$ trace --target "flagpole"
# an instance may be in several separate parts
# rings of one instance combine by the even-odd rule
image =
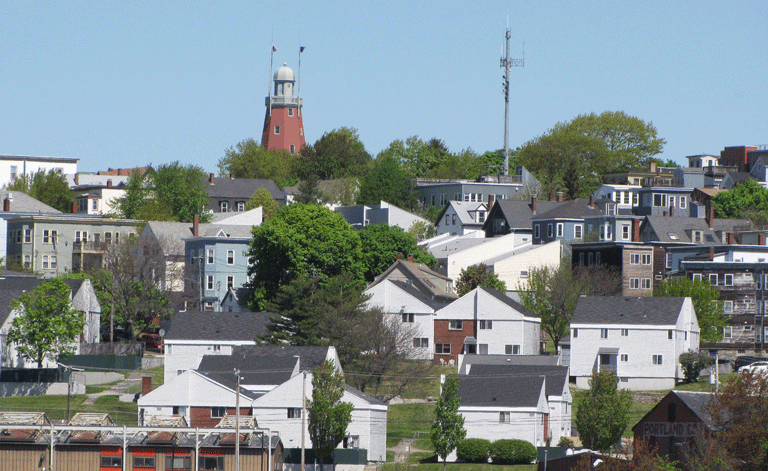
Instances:
[[[303,52],[303,48],[300,42],[298,61],[298,86],[297,95],[298,101],[297,99],[298,109],[298,114],[300,117],[302,112],[301,101],[301,94],[300,90],[301,80],[301,53]]]
[[[273,60],[273,56],[276,49],[277,49],[271,41],[270,56],[270,67],[268,84],[269,110],[269,116],[271,116],[272,108],[272,78]]]

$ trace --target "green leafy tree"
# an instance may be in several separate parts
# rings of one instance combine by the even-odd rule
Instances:
[[[299,192],[295,197],[295,202],[303,204],[319,204],[321,196],[319,186],[319,178],[315,175],[309,175],[306,179],[298,184],[297,188]]]
[[[272,179],[281,187],[294,185],[298,182],[297,171],[299,164],[300,155],[281,150],[267,150],[251,138],[249,138],[226,150],[224,155],[217,164],[220,176],[228,177],[231,173],[235,178]]]
[[[746,373],[738,375],[717,392],[713,400],[705,406],[705,410],[710,413],[714,426],[716,441],[712,448],[723,449],[736,461],[734,468],[742,471],[761,470],[768,469],[768,375],[761,373]],[[730,469],[724,467],[711,469]]]
[[[661,152],[665,141],[657,136],[657,131],[653,125],[621,112],[605,112],[599,115],[593,114],[581,115],[568,122],[557,124],[546,133],[524,144],[517,153],[517,161],[535,175],[543,184],[544,193],[564,191],[569,199],[589,196],[602,182],[602,175],[609,172],[622,171],[646,165],[653,156]]]
[[[344,438],[347,427],[351,421],[352,403],[342,402],[344,391],[344,378],[330,362],[326,362],[315,368],[312,379],[312,399],[307,401],[306,405],[308,414],[308,429],[314,452],[322,460],[330,455],[335,468],[335,460],[333,460],[333,451]]]
[[[56,278],[38,286],[33,291],[22,295],[10,305],[11,311],[18,309],[19,313],[12,321],[7,336],[8,341],[17,344],[18,351],[23,357],[35,362],[38,368],[42,368],[44,360],[56,361],[60,357],[73,353],[73,349],[70,345],[82,331],[84,322],[79,313],[71,307],[71,288],[60,279]]]
[[[75,199],[75,193],[71,190],[65,177],[60,170],[51,169],[47,172],[41,170],[30,176],[25,174],[19,176],[7,186],[9,191],[20,191],[64,213],[72,213],[72,204]]]
[[[632,396],[627,390],[617,390],[618,379],[613,372],[604,370],[599,372],[594,372],[590,381],[590,388],[578,403],[575,422],[583,445],[588,448],[603,451],[607,450],[620,439],[629,422],[629,409],[632,404]]]
[[[256,190],[251,197],[247,203],[246,201],[245,210],[251,210],[261,206],[262,209],[262,217],[265,222],[267,220],[280,209],[277,203],[266,188],[263,187]]]
[[[621,277],[617,270],[602,266],[580,267],[572,268],[567,261],[562,261],[558,267],[546,266],[530,268],[527,283],[519,283],[518,290],[522,304],[541,318],[541,329],[552,339],[556,350],[561,339],[569,334],[570,322],[579,297],[583,295],[612,296],[621,293]]]
[[[408,230],[407,232],[416,239],[417,243],[418,242],[434,237],[436,232],[434,225],[428,222],[422,221],[415,221]]]
[[[699,374],[703,369],[713,365],[715,361],[713,357],[706,352],[696,351],[683,352],[679,357],[679,361],[682,367],[686,384],[698,381]]]
[[[346,178],[331,180],[323,182],[323,187],[320,193],[320,201],[325,204],[339,204],[343,206],[350,206],[355,204],[359,190],[359,185],[358,178],[354,177],[348,177]]]
[[[470,266],[461,270],[459,278],[456,284],[456,288],[458,296],[463,296],[479,286],[494,288],[502,293],[506,293],[506,285],[503,281],[499,280],[497,274],[489,271],[487,265],[481,264]]]
[[[706,342],[719,342],[722,338],[723,327],[728,326],[728,321],[724,314],[723,303],[719,301],[720,291],[706,280],[694,280],[682,277],[672,277],[664,281],[653,294],[658,297],[691,297],[700,329],[701,339]]]
[[[299,177],[306,179],[312,174],[323,180],[337,179],[352,176],[360,176],[364,175],[372,159],[360,140],[356,129],[343,127],[326,133],[313,145],[304,147],[301,151],[301,164],[299,168]]]
[[[202,222],[206,222],[210,218],[205,209],[210,199],[204,187],[206,174],[202,168],[194,165],[182,165],[178,161],[168,164],[163,164],[156,169],[154,177],[154,185],[156,198],[170,207],[176,218],[181,222],[192,222],[194,215],[198,213]]]
[[[289,283],[297,277],[310,276],[320,276],[331,277],[347,272],[355,280],[364,280],[360,239],[355,230],[351,228],[341,215],[321,206],[296,203],[282,208],[266,222],[253,229],[253,237],[248,254],[251,261],[249,269],[250,280],[247,286],[251,291],[250,303],[253,308],[263,308],[264,301],[271,300],[278,291],[279,287]]]
[[[360,187],[360,192],[358,196],[358,204],[377,204],[383,201],[390,203],[407,210],[412,209],[416,206],[416,193],[408,177],[401,167],[399,162],[394,156],[381,154],[378,156],[371,169],[363,178]]]
[[[732,188],[715,196],[712,200],[715,210],[716,217],[731,218],[741,218],[749,215],[754,211],[763,216],[768,209],[768,190],[760,185],[756,180],[749,179]]]
[[[418,248],[415,238],[399,227],[386,224],[371,224],[358,231],[361,242],[365,279],[369,282],[373,281],[375,277],[382,273],[397,260],[398,254],[413,255],[415,263],[423,263],[431,268],[437,263],[436,258],[429,253]]]
[[[443,461],[443,470],[445,471],[447,455],[466,437],[466,431],[464,428],[464,417],[458,411],[461,400],[457,395],[458,391],[458,377],[454,375],[446,376],[440,396],[436,404],[436,419],[433,423],[430,432],[430,437],[436,453]]]
[[[148,169],[146,172],[134,172],[128,179],[125,189],[125,194],[117,200],[116,208],[121,217],[129,219],[136,219],[151,220],[144,218],[143,210],[144,206],[149,199],[153,197],[153,191],[151,187],[150,176],[147,172],[154,172]],[[169,216],[170,218],[170,209],[168,209]],[[167,219],[158,219],[162,221]]]

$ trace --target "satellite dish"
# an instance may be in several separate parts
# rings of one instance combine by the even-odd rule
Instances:
[[[159,335],[162,337],[163,337],[167,334],[166,333],[165,329],[160,329],[159,331]]]

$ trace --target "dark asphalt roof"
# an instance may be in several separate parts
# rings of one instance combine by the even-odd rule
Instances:
[[[278,314],[263,312],[177,312],[171,321],[171,326],[165,337],[165,340],[204,340],[243,341],[254,340],[257,335],[266,334],[266,327],[269,322],[269,318]]]
[[[581,296],[578,301],[570,324],[624,324],[647,325],[675,325],[679,315],[685,298],[655,297],[613,297]]]
[[[557,206],[545,212],[539,210],[537,215],[531,218],[534,220],[553,219],[582,219],[586,217],[597,216],[605,214],[604,208],[606,203],[613,201],[605,199],[600,199],[596,201],[594,206],[589,205],[589,199],[583,198],[573,200],[565,201]]]
[[[518,379],[526,377],[539,377],[543,376],[546,378],[545,393],[548,396],[558,396],[562,395],[563,389],[568,386],[568,367],[564,366],[550,365],[525,365],[503,364],[499,365],[481,364],[472,364],[468,376],[476,379],[476,383],[484,383],[486,379],[497,378],[503,378],[511,382],[511,388],[515,390]]]
[[[670,392],[679,397],[693,413],[694,412],[710,429],[715,427],[711,414],[705,410],[705,407],[714,396],[712,393],[700,392],[678,391],[674,390]]]
[[[480,379],[473,376],[460,376],[458,395],[461,399],[461,406],[508,407],[533,407],[537,406],[541,391],[544,378],[537,376],[522,376],[518,377],[498,376],[491,376]]]
[[[265,188],[269,191],[271,196],[279,203],[285,203],[285,197],[275,182],[269,179],[255,179],[235,178],[235,179],[216,177],[214,179],[214,184],[210,184],[209,177],[205,177],[205,188],[210,198],[229,198],[236,197],[249,199],[258,188]]]
[[[197,369],[198,372],[228,387],[235,387],[234,369],[240,369],[242,379],[240,384],[263,385],[272,385],[281,384],[290,379],[298,360],[295,356],[300,356],[300,367],[302,371],[311,371],[325,361],[329,347],[277,346],[265,346],[258,345],[234,347],[232,356],[220,355],[205,355]]]
[[[508,296],[493,288],[479,286],[478,289],[482,290],[508,306],[514,309],[523,315],[527,317],[538,317],[535,313],[531,311],[521,304],[515,301]]]
[[[532,217],[538,214],[542,214],[558,206],[563,204],[563,202],[537,201],[537,212],[533,213],[530,202],[526,200],[497,200],[495,204],[498,204],[501,211],[507,221],[507,224],[510,229],[526,229],[531,230],[531,223]]]
[[[466,374],[466,365],[506,365],[541,366],[558,366],[558,356],[554,355],[509,355],[465,355],[460,366],[459,374]]]
[[[10,306],[12,302],[18,299],[21,295],[30,292],[44,281],[32,276],[19,277],[14,277],[0,278],[0,327],[6,321],[11,312]]]

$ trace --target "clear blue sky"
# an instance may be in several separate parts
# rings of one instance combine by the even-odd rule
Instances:
[[[364,145],[374,156],[394,140],[413,136],[442,138],[453,152],[469,147],[480,153],[503,147],[503,101],[499,61],[507,20],[512,33],[512,58],[521,58],[525,42],[525,67],[511,70],[510,147],[515,147],[582,113],[622,110],[654,124],[667,143],[661,157],[683,163],[687,154],[718,153],[724,146],[768,144],[768,6],[767,1],[468,1],[154,2],[3,0],[0,23],[0,155],[78,157],[81,171],[181,161],[212,171],[227,148],[247,138],[260,139],[268,87],[270,41],[280,48],[274,58],[276,67],[285,62],[296,71],[299,42],[307,48],[302,56],[301,84],[307,142],[313,143],[326,131],[345,126],[357,128]]]

